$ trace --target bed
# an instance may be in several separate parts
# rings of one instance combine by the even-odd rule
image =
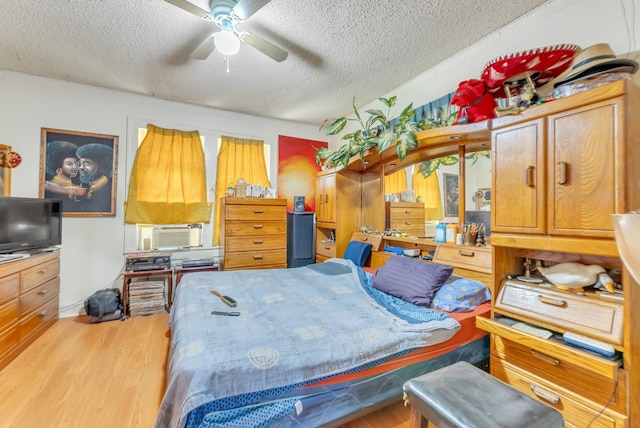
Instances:
[[[167,369],[167,387],[156,421],[155,427],[302,427],[335,426],[401,399],[402,384],[409,379],[461,360],[477,365],[488,358],[489,344],[487,334],[475,328],[475,315],[489,316],[490,305],[484,302],[468,313],[448,313],[415,305],[376,289],[372,283],[372,275],[346,259],[331,259],[324,263],[297,268],[193,273],[184,276],[178,285],[170,315],[171,345]],[[237,307],[229,308],[210,292],[214,289],[237,300]],[[240,316],[214,315],[211,311],[238,311]]]

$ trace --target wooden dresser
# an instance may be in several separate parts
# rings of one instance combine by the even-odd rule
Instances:
[[[420,237],[425,235],[425,214],[424,203],[412,202],[385,202],[385,218],[386,220],[385,229],[394,229],[412,236]]]
[[[59,307],[59,252],[52,252],[33,256],[17,261],[7,263],[0,265],[0,370],[8,364],[58,319]]]
[[[492,319],[476,318],[477,326],[491,333],[491,373],[499,379],[561,411],[567,427],[640,427],[640,285],[634,282],[621,263],[615,242],[611,214],[627,212],[640,207],[640,125],[636,119],[640,114],[640,90],[630,82],[620,81],[608,85],[528,109],[516,117],[507,117],[493,120],[492,143],[493,200],[492,211],[493,282]],[[613,273],[619,271],[624,300],[615,302],[587,289],[583,295],[561,290],[552,285],[539,285],[506,278],[523,272],[523,264],[527,259],[536,260],[546,266],[569,261],[601,266]],[[613,360],[565,344],[561,339],[563,332],[575,332],[606,343],[621,353],[621,358]],[[511,326],[520,321],[555,332],[556,336],[546,340]]]
[[[287,268],[287,232],[286,199],[251,198],[241,197],[227,197],[222,199],[222,239],[224,250],[223,270],[278,268]]]

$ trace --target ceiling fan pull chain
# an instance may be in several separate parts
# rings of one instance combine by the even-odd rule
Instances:
[[[231,72],[230,71],[229,67],[230,57],[229,55],[225,54],[226,70],[227,73]]]

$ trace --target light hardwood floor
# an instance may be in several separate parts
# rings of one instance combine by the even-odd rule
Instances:
[[[125,321],[115,321],[98,324],[87,324],[86,317],[66,318],[58,321],[0,373],[0,427],[31,428],[89,428],[93,427],[152,428],[163,394],[166,380],[165,373],[169,344],[168,315],[164,313],[150,316],[131,318]],[[344,425],[340,428],[408,428],[409,410],[401,402]]]

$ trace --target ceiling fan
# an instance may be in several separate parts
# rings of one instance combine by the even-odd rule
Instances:
[[[250,17],[271,0],[211,0],[209,12],[185,0],[164,0],[167,2],[208,21],[213,21],[221,30],[214,32],[209,36],[192,52],[191,57],[195,59],[205,60],[216,48],[226,56],[235,54],[239,49],[241,41],[251,46],[276,61],[281,62],[287,58],[289,52],[249,32],[238,30],[237,26]]]

